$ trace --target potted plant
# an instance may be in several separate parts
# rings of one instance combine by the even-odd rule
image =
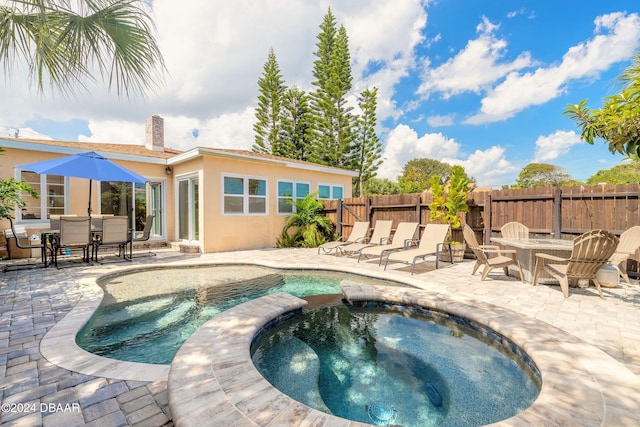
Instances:
[[[436,176],[431,178],[431,188],[433,199],[432,203],[429,205],[431,222],[450,224],[453,229],[461,229],[463,219],[462,214],[468,212],[467,195],[469,180],[464,172],[464,168],[460,166],[453,166],[448,184],[444,184],[441,178]],[[466,245],[462,242],[450,240],[446,242],[445,249],[440,254],[440,260],[450,262],[450,254],[452,254],[454,262],[462,261],[466,247]]]

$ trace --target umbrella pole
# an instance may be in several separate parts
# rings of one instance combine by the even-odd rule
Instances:
[[[88,216],[91,217],[92,210],[91,208],[91,204],[92,186],[92,181],[90,178],[89,183],[89,192],[88,211]]]

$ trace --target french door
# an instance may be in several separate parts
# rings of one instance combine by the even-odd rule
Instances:
[[[199,208],[198,204],[199,196],[199,181],[197,176],[189,176],[178,180],[178,239],[186,241],[199,241]]]

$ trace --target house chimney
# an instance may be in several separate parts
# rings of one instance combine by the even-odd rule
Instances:
[[[153,151],[164,152],[164,119],[157,115],[153,115],[146,121],[145,128],[145,134],[146,140],[145,147],[148,149]]]

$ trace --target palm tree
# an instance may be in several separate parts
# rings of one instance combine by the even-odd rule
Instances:
[[[4,67],[5,77],[9,78],[12,70],[17,63],[24,61],[28,65],[30,76],[37,85],[38,92],[42,93],[47,76],[52,86],[65,95],[73,95],[77,87],[84,87],[87,80],[95,80],[96,69],[102,79],[108,81],[109,89],[115,88],[118,96],[135,92],[142,94],[155,90],[162,79],[165,70],[164,61],[153,33],[153,24],[141,0],[8,0],[0,5],[0,62]]]
[[[295,213],[287,217],[281,235],[276,244],[277,247],[302,247],[309,248],[316,247],[323,243],[325,243],[332,230],[333,225],[332,221],[320,212],[323,210],[324,204],[316,199],[317,192],[309,194],[302,199],[298,199],[295,203],[296,209]],[[292,229],[296,230],[293,235],[288,232]]]

